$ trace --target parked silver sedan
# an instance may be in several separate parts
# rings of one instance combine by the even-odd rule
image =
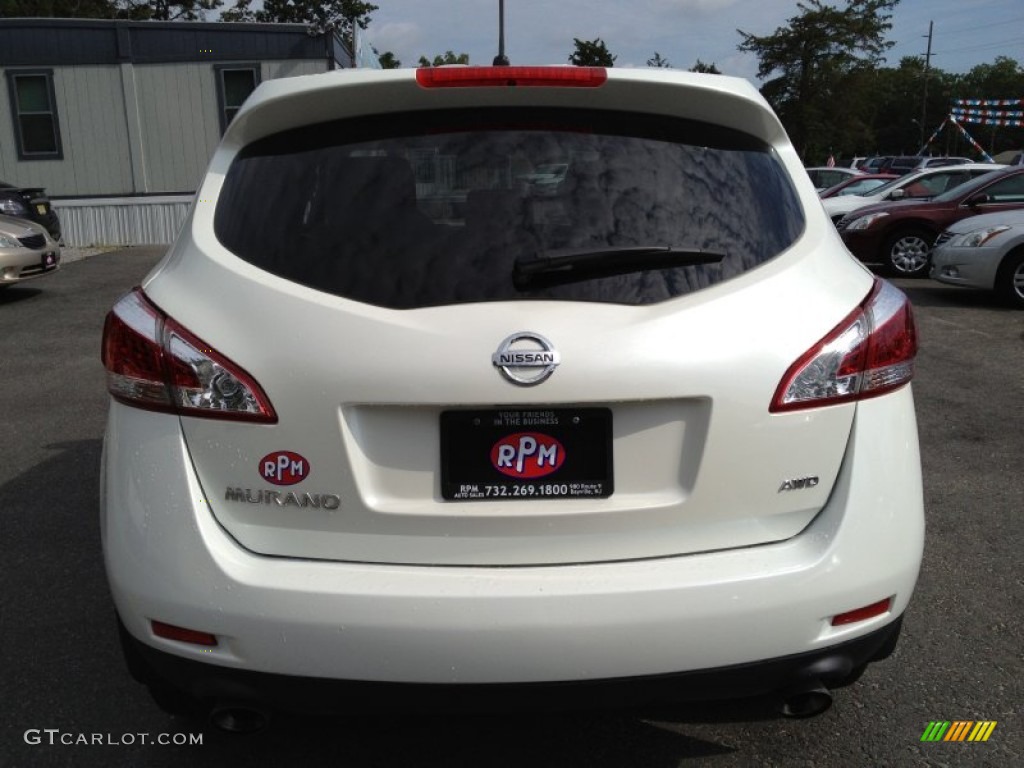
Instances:
[[[59,268],[61,251],[60,246],[42,226],[23,219],[0,215],[0,289],[55,271]]]
[[[993,290],[1011,305],[1024,310],[1024,211],[1007,211],[976,216],[961,220],[942,233],[937,240],[933,251],[931,277],[943,283]]]

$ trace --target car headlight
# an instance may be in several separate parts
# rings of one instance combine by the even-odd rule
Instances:
[[[16,198],[4,197],[0,197],[0,213],[15,216],[24,216],[28,214],[28,208],[22,201]]]
[[[870,227],[877,221],[885,217],[889,216],[889,212],[877,212],[868,214],[855,219],[848,224],[846,230],[864,230]]]
[[[975,230],[953,237],[949,242],[950,247],[979,247],[984,245],[993,238],[1010,229],[1011,227],[1007,225],[998,225]]]
[[[17,248],[22,246],[16,239],[0,234],[0,248]]]

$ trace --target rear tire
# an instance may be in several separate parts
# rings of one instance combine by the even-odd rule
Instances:
[[[910,228],[898,231],[887,239],[884,248],[883,259],[890,274],[902,277],[922,277],[927,274],[931,260],[931,249],[935,237],[927,230],[922,228]]]
[[[1018,309],[1024,309],[1024,248],[1019,248],[1007,255],[998,270],[994,288],[1003,300],[1010,305]]]

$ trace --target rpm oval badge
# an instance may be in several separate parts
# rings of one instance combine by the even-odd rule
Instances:
[[[293,485],[307,478],[311,469],[309,463],[303,456],[291,451],[278,451],[266,455],[259,461],[259,472],[265,480],[276,485]]]
[[[509,435],[496,442],[491,450],[491,461],[494,468],[505,475],[516,478],[539,478],[555,472],[565,461],[565,451],[561,443],[556,438],[540,433],[530,432]]]

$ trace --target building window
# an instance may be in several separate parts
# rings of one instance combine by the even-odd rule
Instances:
[[[44,159],[62,159],[62,149],[53,83],[53,70],[7,70],[7,77],[19,158],[23,160]]]
[[[239,110],[245,100],[260,82],[259,64],[246,64],[244,65],[224,65],[215,67],[217,86],[218,99],[220,110],[221,132],[225,130]]]

